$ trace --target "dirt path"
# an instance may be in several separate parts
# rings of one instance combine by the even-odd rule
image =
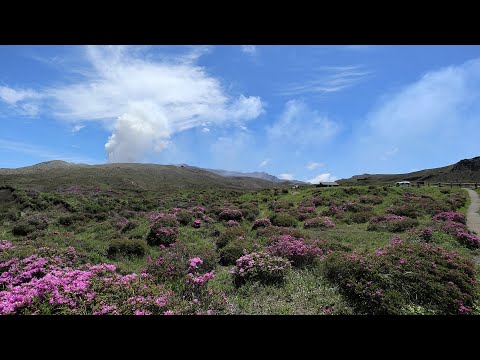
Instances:
[[[465,188],[469,194],[471,201],[471,203],[467,211],[467,227],[478,235],[480,235],[480,216],[479,212],[480,206],[480,198],[477,192],[470,189]]]

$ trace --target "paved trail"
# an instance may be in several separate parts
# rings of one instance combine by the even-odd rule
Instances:
[[[480,198],[477,192],[467,188],[465,189],[469,194],[471,201],[470,205],[467,212],[467,227],[478,235],[480,235],[480,216],[479,212],[480,206]]]
[[[474,232],[478,235],[480,235],[480,216],[479,212],[480,206],[480,198],[477,192],[470,189],[465,188],[469,194],[471,203],[467,211],[467,225],[468,229]],[[476,264],[480,264],[480,255],[476,255],[472,257]]]

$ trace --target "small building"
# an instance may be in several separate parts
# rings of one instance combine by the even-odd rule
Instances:
[[[399,181],[401,182],[396,182],[396,186],[399,187],[410,187],[411,185],[412,184],[408,181]]]
[[[326,187],[339,186],[339,184],[335,182],[321,182],[318,184],[316,184],[316,187]]]

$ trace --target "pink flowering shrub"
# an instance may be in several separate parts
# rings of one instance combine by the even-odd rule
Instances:
[[[427,243],[418,243],[406,244],[398,237],[394,237],[389,245],[381,248],[374,252],[365,254],[349,253],[334,253],[328,256],[325,263],[326,275],[332,282],[338,285],[349,301],[360,313],[369,314],[405,314],[405,308],[411,305],[420,306],[436,314],[451,314],[466,313],[465,309],[471,309],[476,295],[475,290],[476,283],[474,265],[470,259],[463,257],[458,254]]]
[[[193,221],[192,226],[195,228],[200,228],[202,223],[202,220],[198,219],[197,219]]]
[[[43,257],[36,254],[24,259],[14,258],[0,264],[0,314],[133,314],[138,311],[154,314],[162,314],[170,303],[171,294],[162,287],[153,283],[149,277],[130,274],[123,276],[115,272],[115,266],[106,264],[94,265],[80,265],[72,267],[73,263],[66,257],[59,256]]]
[[[272,244],[267,247],[267,251],[274,255],[276,255],[287,259],[291,261],[292,266],[300,267],[312,264],[315,259],[323,255],[323,251],[315,243],[311,244],[307,244],[303,238],[297,238],[287,235],[280,236],[272,236]]]
[[[168,245],[173,243],[176,241],[178,233],[178,222],[176,216],[173,214],[153,213],[148,216],[151,223],[150,231],[147,236],[147,243],[150,245]]]
[[[229,220],[228,222],[227,220],[226,226],[229,227],[236,227],[240,225],[237,221],[233,220]]]
[[[430,242],[433,236],[433,229],[430,227],[424,227],[426,228],[421,228],[416,230],[416,233],[420,239],[426,242]]]
[[[383,203],[383,198],[379,196],[371,195],[361,195],[359,198],[359,202],[365,204],[370,204],[377,205]]]
[[[166,280],[171,279],[180,278],[186,276],[189,266],[188,254],[185,247],[180,243],[175,244],[171,244],[168,246],[161,246],[161,253],[159,257],[153,260],[150,256],[147,256],[147,264],[144,272],[148,274],[158,283],[164,283]]]
[[[367,228],[370,231],[379,231],[384,230],[392,232],[399,232],[407,230],[415,227],[418,225],[418,221],[404,216],[395,215],[389,214],[385,214],[387,215],[378,216],[371,218],[369,224]]]
[[[455,213],[440,213],[434,216],[434,224],[435,228],[451,235],[457,239],[459,243],[471,249],[476,249],[480,247],[480,238],[468,230],[465,224],[463,215]]]
[[[316,211],[315,207],[311,206],[306,206],[304,207],[299,207],[298,210],[297,215],[297,219],[300,221],[307,220],[305,219],[311,218],[316,216]]]
[[[10,242],[6,240],[0,240],[0,254],[2,254],[2,252],[5,252],[10,249],[13,249],[14,247],[11,242]]]
[[[253,252],[240,257],[236,262],[236,266],[231,270],[236,286],[239,286],[248,281],[258,281],[266,284],[277,283],[282,283],[287,273],[291,267],[290,262],[286,259],[273,255],[268,252]]]
[[[257,219],[253,225],[252,228],[254,230],[261,228],[266,228],[264,227],[272,226],[270,219],[266,218],[259,218],[261,219]]]
[[[335,227],[335,223],[328,217],[317,217],[308,220],[304,222],[304,227],[305,229],[312,228],[333,228]]]
[[[466,222],[465,216],[459,213],[457,213],[452,211],[450,212],[441,212],[437,214],[432,218],[435,220],[446,221],[450,221],[465,224]]]

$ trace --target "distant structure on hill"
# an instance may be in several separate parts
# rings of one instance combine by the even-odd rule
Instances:
[[[340,185],[336,182],[321,182],[318,184],[316,184],[316,187],[329,187],[338,186]]]

